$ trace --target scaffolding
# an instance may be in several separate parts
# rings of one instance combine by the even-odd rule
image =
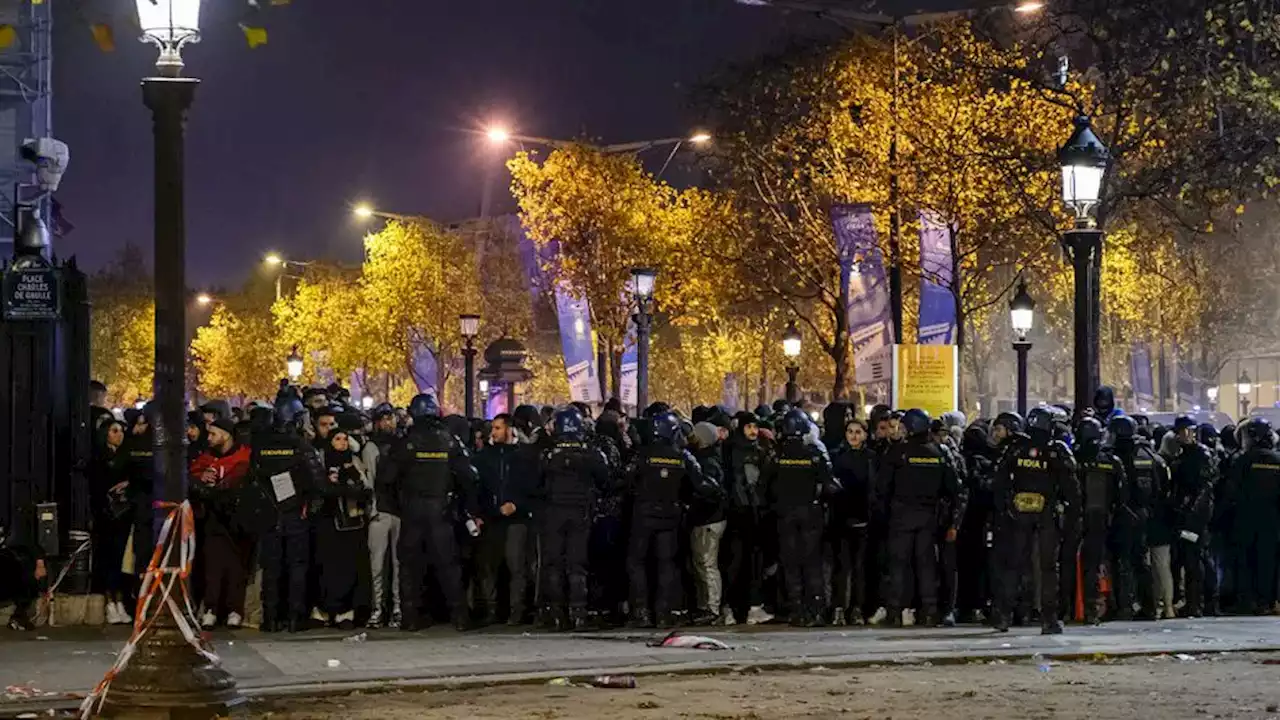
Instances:
[[[33,187],[35,166],[21,157],[20,147],[24,139],[50,137],[52,132],[52,0],[0,0],[0,25],[12,26],[16,35],[15,41],[6,48],[0,49],[0,220],[0,244],[6,245],[12,242],[16,203],[35,199],[40,193]],[[45,220],[49,222],[48,203],[42,203]]]

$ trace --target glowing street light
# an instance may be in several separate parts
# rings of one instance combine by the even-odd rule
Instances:
[[[1039,11],[1043,9],[1045,5],[1043,2],[1035,2],[1030,1],[1017,4],[1013,9],[1015,13],[1024,14],[1031,14]]]
[[[801,353],[802,335],[793,321],[788,326],[784,332],[782,341],[784,355],[788,360],[786,371],[788,375],[788,381],[786,385],[786,399],[789,404],[795,405],[799,398],[799,392],[797,380],[799,368],[798,360]]]
[[[286,359],[286,367],[290,380],[295,381],[302,376],[303,369],[303,359],[299,354],[295,344]]]
[[[279,254],[273,253],[269,253],[264,258],[264,263],[270,266],[278,266],[283,264],[284,260]]]
[[[511,140],[511,133],[506,129],[501,127],[495,126],[486,130],[486,136],[490,142],[496,145],[505,144]]]
[[[201,293],[196,296],[196,302],[202,306],[206,306],[212,303],[214,299],[212,296],[207,293]]]
[[[371,219],[375,214],[374,208],[366,203],[362,203],[356,205],[353,209],[353,214],[357,217],[363,219]]]
[[[704,144],[709,142],[713,139],[710,134],[703,132],[699,132],[690,136],[688,140],[690,143],[697,144]]]

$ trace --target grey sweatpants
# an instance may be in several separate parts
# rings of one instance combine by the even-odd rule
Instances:
[[[400,583],[400,567],[398,549],[401,527],[401,519],[397,516],[384,512],[380,512],[370,520],[368,531],[369,535],[368,541],[370,554],[373,604],[371,615],[371,620],[381,621],[385,596],[385,589],[388,583],[388,571],[391,576],[389,580],[392,598],[392,617],[399,617],[401,610]],[[390,553],[389,572],[387,560]]]
[[[722,586],[719,565],[719,547],[727,525],[727,520],[695,527],[692,531],[691,544],[697,589],[697,600],[699,608],[714,613],[719,613],[722,596]]]

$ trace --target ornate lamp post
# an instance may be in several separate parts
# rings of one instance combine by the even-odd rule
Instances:
[[[469,419],[474,418],[475,400],[475,360],[477,353],[474,342],[479,330],[480,316],[471,314],[464,314],[459,316],[460,332],[466,343],[463,350],[465,381],[465,415]]]
[[[286,358],[286,368],[288,376],[291,381],[295,382],[301,377],[304,367],[303,359],[298,352],[296,344]]]
[[[169,502],[181,502],[185,496],[185,419],[184,415],[186,282],[185,275],[184,158],[184,124],[199,80],[181,76],[183,45],[199,41],[200,0],[135,0],[143,41],[158,45],[157,75],[142,80],[143,100],[153,115],[154,165],[155,368],[153,402],[148,405],[148,418],[154,433],[154,486]],[[212,656],[199,652],[183,635],[169,605],[156,599],[153,629],[142,638],[128,665],[114,679],[102,710],[104,715],[130,717],[170,717],[186,713],[226,714],[226,709],[242,702],[233,679]],[[179,564],[175,541],[163,563],[172,573]]]
[[[1027,338],[1033,326],[1035,302],[1028,293],[1025,281],[1021,281],[1015,294],[1010,301],[1011,324],[1015,335],[1013,347],[1017,355],[1017,409],[1019,414],[1025,417],[1027,412],[1028,392],[1027,357],[1032,344]]]
[[[1074,366],[1075,406],[1078,413],[1091,404],[1093,394],[1100,381],[1100,361],[1098,327],[1100,319],[1100,258],[1104,234],[1090,216],[1100,202],[1104,178],[1110,159],[1109,152],[1093,132],[1086,116],[1075,118],[1073,134],[1059,152],[1062,174],[1064,204],[1075,212],[1076,227],[1065,234],[1062,243],[1072,260],[1074,275]]]
[[[1242,419],[1248,417],[1250,405],[1250,397],[1253,389],[1253,385],[1251,379],[1246,371],[1242,371],[1237,384],[1237,390],[1240,400],[1240,411]]]
[[[1210,405],[1210,411],[1217,411],[1217,402],[1219,394],[1219,389],[1217,386],[1207,387],[1206,392]]]
[[[791,322],[783,334],[783,348],[784,356],[789,360],[786,368],[788,379],[785,390],[787,403],[795,405],[799,398],[797,379],[799,369],[798,360],[801,353],[802,337],[794,322]]]
[[[649,405],[649,348],[652,323],[652,300],[656,278],[656,270],[638,267],[632,269],[632,289],[637,308],[633,318],[637,332],[637,412],[641,412]]]

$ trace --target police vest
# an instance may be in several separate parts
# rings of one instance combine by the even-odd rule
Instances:
[[[818,474],[816,466],[819,459],[811,448],[805,446],[799,448],[785,447],[775,461],[776,471],[776,478],[772,492],[775,503],[781,506],[790,507],[813,504],[818,500]]]
[[[1083,478],[1082,488],[1083,494],[1083,506],[1086,512],[1109,512],[1111,507],[1113,495],[1113,481],[1117,468],[1117,463],[1114,459],[1101,457],[1096,460],[1082,464]]]
[[[578,440],[561,439],[556,441],[544,455],[545,482],[548,502],[558,505],[577,506],[592,503],[595,494],[591,476],[587,464],[588,453],[593,452],[586,443]]]
[[[1051,508],[1054,501],[1055,480],[1054,473],[1061,461],[1057,456],[1061,451],[1056,449],[1031,445],[1020,448],[1013,459],[1013,502],[1014,510],[1019,513],[1039,513]]]
[[[1274,514],[1277,500],[1280,495],[1280,454],[1274,450],[1263,449],[1248,457],[1248,464],[1243,475],[1243,481],[1247,486],[1245,496],[1256,501],[1257,507],[1245,508],[1246,512],[1251,511],[1261,514]]]
[[[1138,448],[1135,452],[1131,462],[1130,483],[1132,503],[1136,509],[1150,509],[1154,506],[1157,490],[1156,473],[1159,462],[1147,448]]]
[[[403,461],[408,465],[403,471],[402,495],[407,498],[442,499],[447,498],[453,486],[451,458],[462,449],[455,446],[455,441],[444,430],[432,430],[424,433],[412,434],[405,440]]]
[[[639,474],[636,498],[638,502],[668,505],[677,505],[680,500],[680,493],[686,474],[684,454],[673,449],[663,448],[655,448],[643,454],[639,460]]]

